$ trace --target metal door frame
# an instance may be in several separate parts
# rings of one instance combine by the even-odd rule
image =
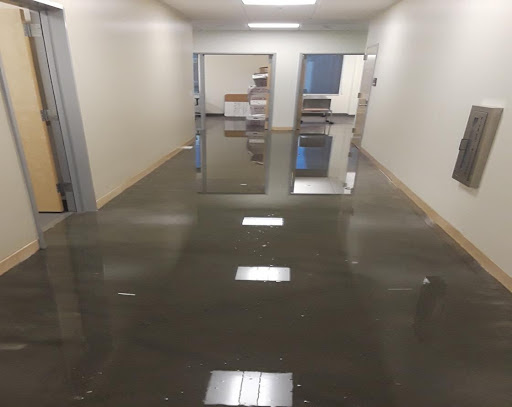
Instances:
[[[293,193],[296,176],[296,167],[298,148],[298,142],[300,137],[302,114],[302,107],[304,96],[304,88],[305,76],[307,65],[306,63],[308,55],[328,55],[359,56],[366,55],[366,53],[300,53],[298,72],[297,86],[293,130],[293,144],[291,153],[292,155],[290,168],[289,187],[289,195],[301,195]],[[320,196],[324,194],[314,194]]]
[[[271,67],[271,75],[272,81],[269,90],[270,94],[269,105],[269,116],[268,120],[270,132],[272,130],[274,111],[274,106],[276,75],[275,77],[276,68],[277,53],[256,53],[258,52],[248,53],[210,52],[193,52],[199,56],[199,80],[200,92],[201,130],[205,130],[206,110],[206,106],[205,95],[206,91],[205,72],[205,57],[208,56],[263,56],[268,56]]]
[[[67,209],[73,212],[83,212],[96,211],[97,207],[80,107],[78,99],[67,33],[63,6],[53,1],[41,0],[0,0],[1,2],[29,9],[32,15],[37,12],[40,17],[42,36],[42,42],[34,56],[38,56],[37,65],[48,64],[48,71],[46,75],[46,83],[42,84],[47,95],[48,89],[53,90],[56,113],[60,121],[60,126],[54,126],[52,133],[54,152],[58,158],[56,165],[61,169],[61,165],[68,166],[68,176],[74,195],[73,204]],[[25,155],[11,102],[7,80],[0,59],[0,86],[3,92],[10,127],[14,138],[19,160],[23,173],[36,227],[40,247],[44,249],[46,245],[43,232],[38,220],[38,211]],[[40,77],[45,78],[44,67]]]
[[[201,173],[203,182],[202,184],[203,192],[207,193],[207,186],[206,145],[206,103],[205,58],[207,56],[268,56],[271,68],[270,72],[271,82],[269,90],[270,94],[268,113],[269,111],[268,124],[269,129],[268,132],[271,137],[273,122],[276,75],[276,69],[277,53],[226,53],[220,52],[216,53],[208,52],[193,52],[199,57],[199,75],[200,97],[201,127],[199,131],[201,135]],[[270,162],[265,162],[265,194],[268,194],[268,185]],[[270,144],[270,138],[267,138],[266,143],[267,155],[265,159],[270,156],[268,153]]]
[[[13,136],[20,166],[22,171],[28,194],[36,230],[38,236],[39,248],[44,249],[47,247],[43,231],[39,224],[37,217],[38,212],[37,205],[29,172],[25,154],[23,148],[21,138],[17,124],[8,86],[3,63],[0,54],[0,89],[6,110],[9,127]]]
[[[45,117],[50,141],[59,183],[61,187],[59,193],[65,198],[66,204],[66,210],[69,212],[76,212],[77,208],[72,185],[70,170],[57,108],[57,105],[52,82],[52,77],[49,66],[50,62],[47,58],[46,47],[43,35],[37,35],[30,38],[33,60],[40,90],[42,106],[45,112]],[[39,12],[30,10],[30,24],[39,24],[42,28],[42,20]]]
[[[308,55],[331,55],[354,56],[363,56],[367,54],[365,53],[311,53],[300,53],[298,71],[297,87],[295,101],[296,99],[295,105],[296,107],[294,115],[294,126],[292,131],[300,131],[300,126],[302,118],[302,106],[304,95],[304,88],[303,90],[305,79],[306,63]],[[341,88],[341,82],[340,85]]]
[[[369,54],[370,56],[369,49],[370,51],[373,47],[376,51],[371,55],[375,55],[375,62],[374,69],[372,75],[372,81],[373,81],[375,77],[375,73],[377,65],[378,56],[379,48],[379,44],[378,43],[367,47],[365,51],[365,63]],[[362,122],[361,136],[361,140],[362,140],[366,126],[366,123],[368,116],[372,92],[374,85],[370,85],[370,91],[368,95],[368,98],[366,108],[366,112],[363,123]]]

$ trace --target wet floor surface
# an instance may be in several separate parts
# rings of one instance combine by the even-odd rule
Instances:
[[[295,139],[291,134],[273,134],[266,141],[269,145],[267,194],[196,194],[195,151],[185,150],[96,213],[72,216],[46,233],[50,247],[0,277],[1,406],[155,406],[258,405],[262,406],[503,407],[512,405],[512,295],[431,223],[364,157],[359,158],[356,187],[351,195],[290,195],[289,189]],[[248,217],[282,219],[272,226],[243,224]]]

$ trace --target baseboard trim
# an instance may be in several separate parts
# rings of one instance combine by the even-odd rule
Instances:
[[[6,258],[0,261],[0,275],[2,275],[14,267],[27,259],[34,254],[39,250],[39,241],[35,240]]]
[[[512,277],[510,276],[464,236],[463,234],[440,215],[400,180],[367,151],[363,148],[359,147],[360,151],[381,171],[402,191],[406,194],[409,199],[417,206],[434,222],[442,229],[460,246],[472,257],[491,275],[503,285],[507,289],[512,292]]]
[[[194,137],[181,146],[175,149],[161,158],[157,161],[144,170],[139,173],[126,181],[96,201],[97,208],[100,209],[112,200],[129,188],[148,175],[159,167],[182,151],[183,151],[183,147],[188,146],[194,143],[196,137]]]
[[[273,127],[272,130],[272,132],[288,132],[293,131],[293,127]]]

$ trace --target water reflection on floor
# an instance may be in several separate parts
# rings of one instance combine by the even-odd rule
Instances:
[[[293,155],[297,157],[292,173],[292,193],[299,194],[332,194],[349,195],[353,192],[355,185],[357,170],[358,151],[352,143],[352,131],[354,118],[350,116],[335,116],[329,123],[322,117],[304,118],[300,133],[295,136],[294,149]]]
[[[206,121],[206,130],[198,132],[196,136],[196,166],[198,191],[202,193],[258,194],[266,193],[266,172],[267,144],[268,135],[266,133],[246,132],[244,119],[217,117],[208,117]]]
[[[355,188],[359,150],[352,144],[352,130],[354,118],[350,116],[336,116],[331,123],[327,123],[323,117],[311,118],[302,124],[301,131],[294,135],[289,152],[274,154],[271,148],[270,137],[290,137],[291,133],[276,134],[247,132],[244,120],[220,117],[208,117],[206,121],[206,130],[198,133],[196,137],[196,168],[198,176],[198,190],[203,193],[250,194],[265,194],[268,190],[268,185],[276,177],[283,178],[270,169],[268,163],[272,160],[288,161],[288,154],[292,157],[289,168],[281,169],[288,172],[289,182],[282,187],[294,194],[328,194],[350,195]]]

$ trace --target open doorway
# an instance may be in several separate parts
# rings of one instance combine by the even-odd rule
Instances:
[[[272,115],[273,55],[263,54],[197,54],[197,76],[200,119],[196,140],[196,167],[198,175],[199,192],[205,193],[262,194],[266,192],[267,167],[266,162],[268,142],[267,137],[272,124]]]
[[[301,60],[296,111],[294,148],[293,152],[291,178],[291,194],[330,194],[347,195],[352,193],[355,185],[358,151],[352,144],[352,135],[358,104],[358,97],[364,65],[364,54],[303,54]]]
[[[20,6],[0,2],[0,83],[12,133],[15,139],[18,154],[31,202],[41,247],[45,247],[43,232],[74,212],[96,210],[96,205],[85,140],[72,69],[62,8],[29,0],[18,1]]]

